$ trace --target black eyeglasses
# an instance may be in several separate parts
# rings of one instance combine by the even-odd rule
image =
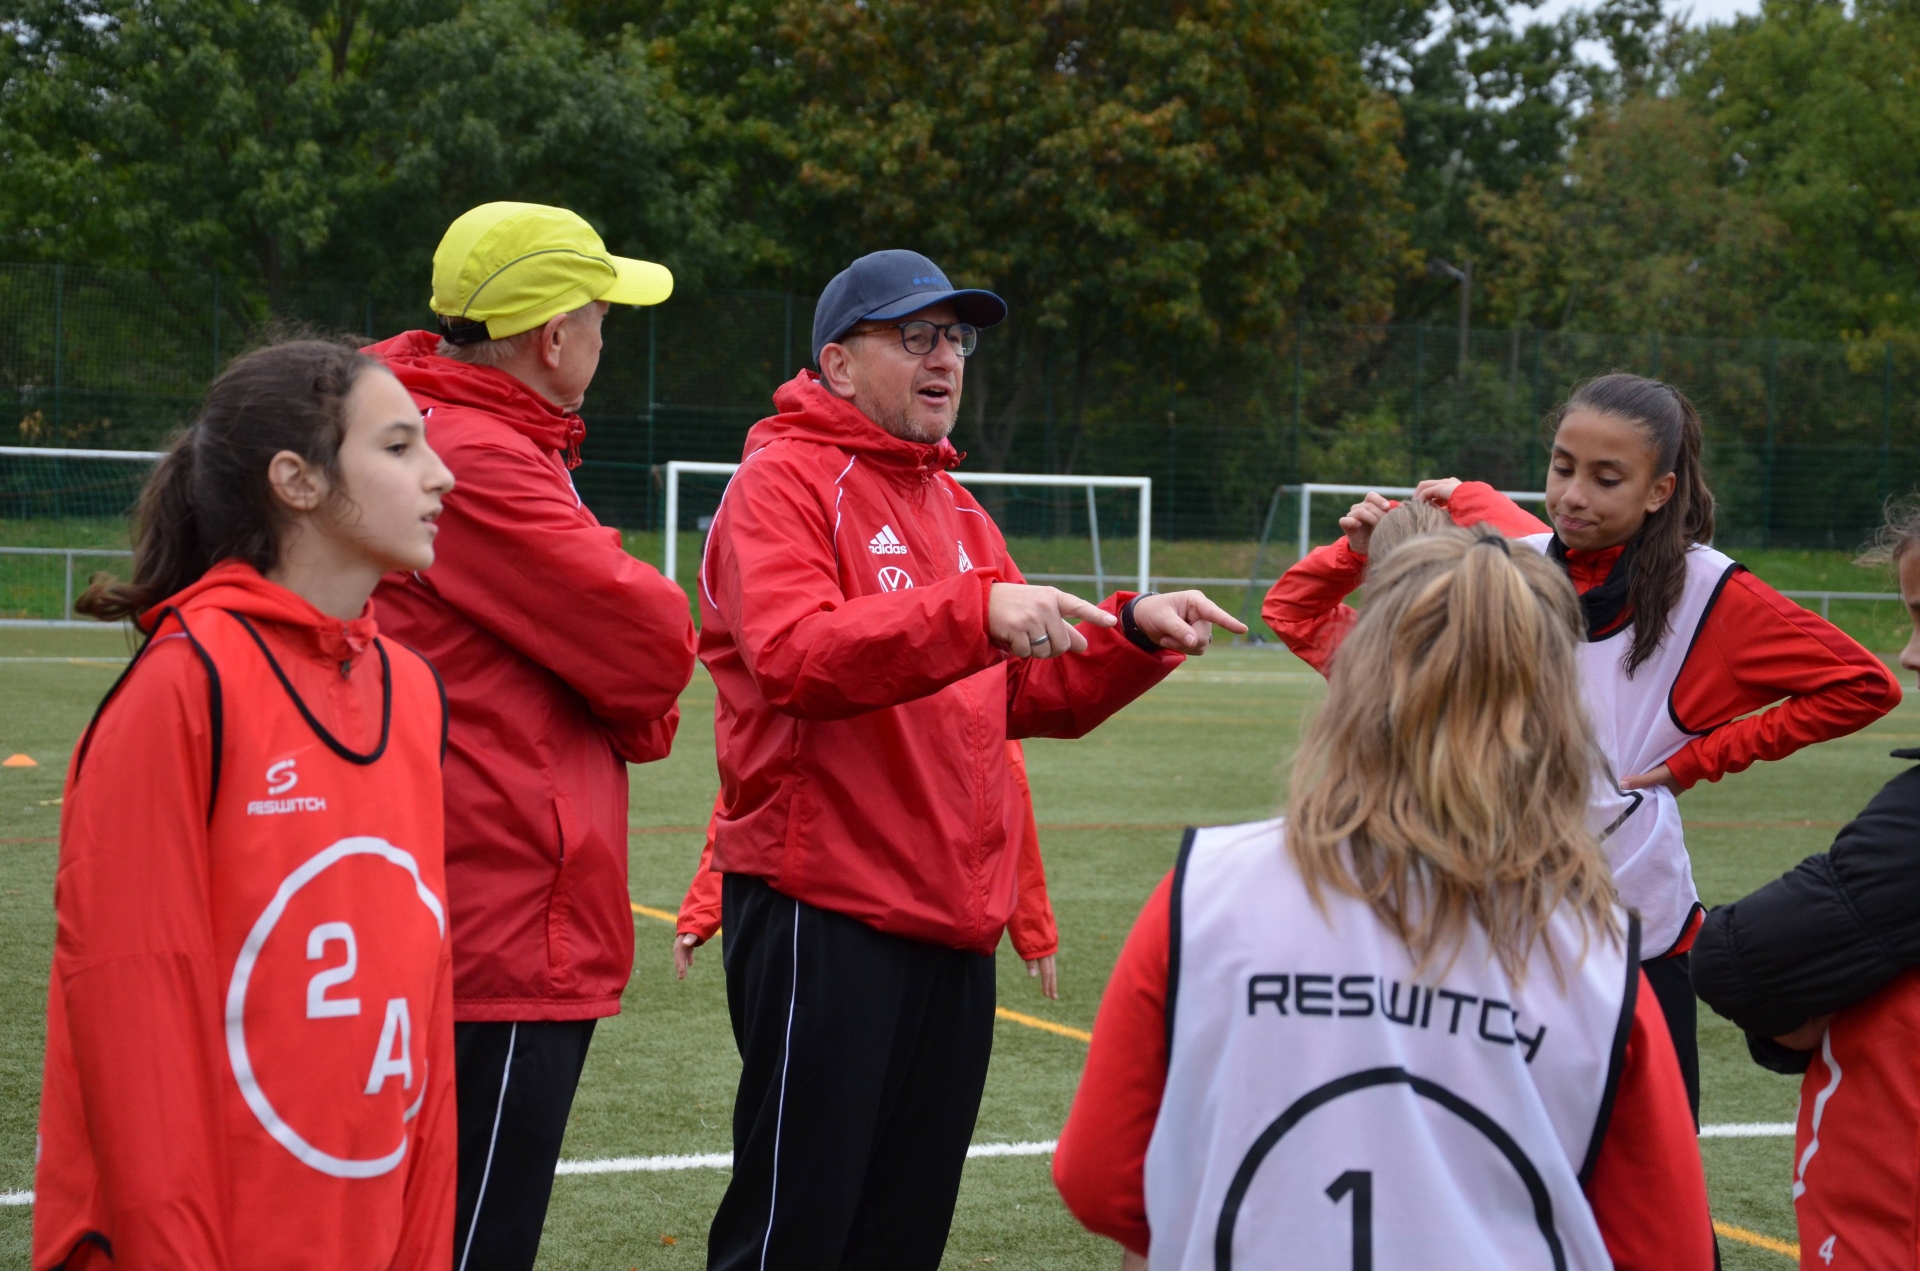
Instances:
[[[977,346],[979,331],[973,324],[961,322],[942,325],[926,320],[913,320],[891,325],[853,330],[850,335],[882,334],[889,330],[898,330],[903,348],[912,355],[924,357],[933,351],[940,336],[944,335],[962,358],[969,357]]]

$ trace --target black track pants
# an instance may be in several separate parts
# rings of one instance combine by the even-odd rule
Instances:
[[[1660,1006],[1672,1038],[1695,1122],[1698,1127],[1700,1098],[1700,1065],[1697,1032],[1697,1001],[1690,979],[1690,953],[1683,953],[1642,963],[1642,968]]]
[[[711,1227],[708,1267],[728,1271],[832,1271],[843,1269],[933,1271],[941,1260],[986,1076],[992,1041],[995,999],[994,959],[882,934],[852,919],[795,901],[752,876],[726,875],[723,893],[723,953],[732,1025],[744,1065],[733,1114],[734,1174]]]
[[[594,1020],[455,1023],[459,1142],[454,1271],[529,1271],[534,1266],[568,1117],[595,1025]]]

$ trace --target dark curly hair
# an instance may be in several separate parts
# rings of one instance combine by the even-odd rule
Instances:
[[[135,616],[196,581],[221,560],[239,559],[266,573],[275,563],[285,517],[268,484],[268,465],[278,452],[290,451],[324,470],[338,489],[338,453],[345,430],[345,400],[362,374],[383,364],[340,342],[304,338],[259,348],[236,359],[215,380],[195,421],[176,439],[144,487],[136,509],[133,577],[129,583],[101,573],[75,602],[75,610],[109,622]]]
[[[1670,614],[1685,585],[1685,556],[1691,544],[1712,542],[1716,503],[1704,480],[1701,458],[1703,431],[1699,414],[1685,394],[1666,382],[1623,372],[1594,377],[1576,386],[1555,415],[1555,428],[1576,408],[1622,417],[1641,428],[1655,454],[1656,475],[1675,474],[1675,492],[1661,508],[1650,514],[1631,540],[1635,547],[1628,560],[1628,608],[1633,617],[1634,633],[1626,664],[1629,676],[1653,654],[1667,635]]]

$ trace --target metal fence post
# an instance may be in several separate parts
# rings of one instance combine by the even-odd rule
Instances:
[[[1533,478],[1534,466],[1538,453],[1538,432],[1543,415],[1542,391],[1543,379],[1544,330],[1536,328],[1531,371],[1531,435],[1528,440],[1525,470],[1532,484],[1538,484]]]
[[[64,323],[64,264],[56,263],[54,270],[53,358],[54,424],[56,431],[60,428],[63,416],[63,394],[64,386],[63,363]]]
[[[792,351],[793,335],[793,295],[787,292],[784,297],[784,324],[782,365],[778,379],[782,382],[794,372]]]
[[[1769,337],[1766,385],[1766,404],[1761,536],[1763,549],[1771,546],[1771,525],[1773,517],[1773,501],[1776,442],[1776,407],[1777,337]]]
[[[1246,594],[1243,600],[1241,619],[1249,628],[1249,640],[1255,643],[1264,643],[1264,638],[1253,631],[1253,605],[1260,574],[1280,500],[1284,491],[1284,485],[1277,485],[1273,493],[1249,576]]]
[[[1177,356],[1170,357],[1169,397],[1167,415],[1167,437],[1168,443],[1166,504],[1165,515],[1167,525],[1171,531],[1176,496],[1177,448],[1177,387],[1178,379]]]
[[[1417,484],[1421,441],[1422,386],[1424,365],[1424,327],[1416,325],[1414,329],[1415,339],[1414,391],[1412,419],[1412,431],[1409,454],[1409,484]]]
[[[1092,545],[1096,590],[1096,597],[1105,597],[1105,585],[1103,559],[1096,499],[1096,487],[1088,485],[1086,489],[1089,526]]]
[[[1883,361],[1881,450],[1879,469],[1880,498],[1883,505],[1889,496],[1892,482],[1890,447],[1893,380],[1893,349],[1890,341],[1884,345]]]
[[[62,621],[69,621],[73,620],[73,575],[74,553],[70,550],[65,553],[64,560],[65,566],[64,575],[64,599]]]
[[[1303,413],[1303,349],[1305,334],[1304,317],[1296,318],[1293,376],[1293,413],[1290,448],[1289,474],[1296,483],[1301,479],[1299,468],[1300,438]]]
[[[647,462],[650,473],[655,465],[656,346],[658,305],[647,309],[648,318],[647,391],[646,406],[647,438]],[[674,528],[670,525],[666,527],[666,534],[674,534]],[[649,483],[649,497],[653,493]]]

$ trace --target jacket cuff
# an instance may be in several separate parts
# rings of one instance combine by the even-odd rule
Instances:
[[[1135,607],[1139,600],[1155,593],[1138,593],[1129,598],[1120,608],[1120,630],[1130,644],[1144,652],[1155,655],[1165,652],[1138,628],[1134,615]]]
[[[1701,761],[1698,753],[1699,739],[1697,738],[1685,745],[1665,762],[1674,781],[1682,792],[1703,780],[1717,780],[1718,774],[1709,773],[1707,768]]]
[[[1767,1070],[1785,1075],[1795,1075],[1804,1074],[1810,1065],[1813,1052],[1791,1049],[1770,1038],[1747,1032],[1746,1039],[1750,1055],[1754,1062]]]

